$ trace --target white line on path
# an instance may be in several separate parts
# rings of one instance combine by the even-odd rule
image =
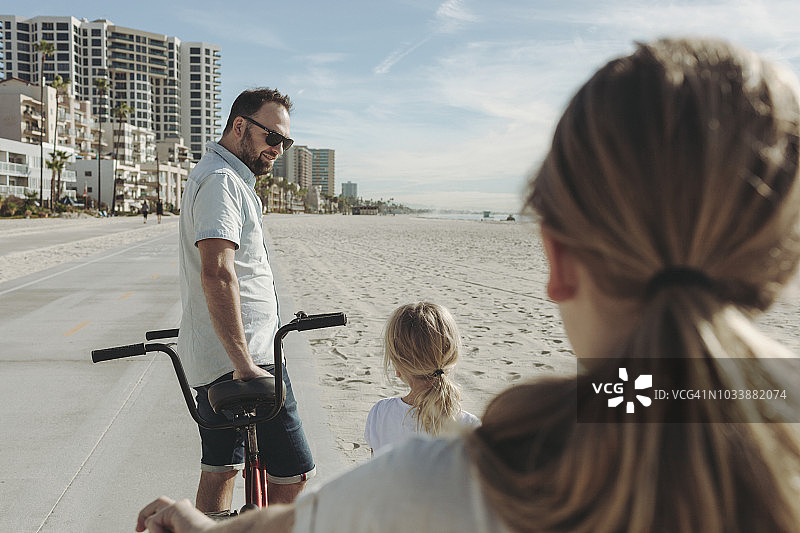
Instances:
[[[145,376],[149,371],[155,359],[151,358],[146,367],[143,371],[125,399],[117,410],[112,418],[100,435],[96,442],[76,471],[46,516],[36,532],[39,533],[47,523],[51,516],[74,482],[107,434],[129,401],[131,397],[141,384]]]

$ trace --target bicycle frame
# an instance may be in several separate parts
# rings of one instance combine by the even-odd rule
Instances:
[[[282,341],[290,331],[300,331],[345,325],[347,321],[345,313],[335,313],[308,315],[301,311],[295,314],[295,319],[279,328],[274,337],[273,370],[274,392],[268,391],[273,397],[272,401],[264,402],[264,393],[260,392],[258,400],[249,395],[237,405],[244,410],[232,417],[228,422],[216,423],[203,418],[198,411],[180,358],[173,348],[174,343],[141,343],[95,350],[91,354],[93,363],[159,352],[166,354],[170,359],[181,389],[187,407],[193,419],[202,427],[209,429],[223,429],[234,428],[244,432],[245,452],[245,505],[242,510],[267,507],[267,479],[266,466],[261,459],[258,448],[256,424],[275,418],[283,406],[285,395],[285,387],[283,381],[283,354]],[[146,332],[146,340],[154,340],[178,337],[179,329],[167,329]],[[255,406],[268,404],[272,405],[268,413],[256,416]],[[242,387],[248,387],[243,383],[254,383],[233,380]],[[208,390],[210,399],[214,389],[215,385]],[[237,395],[234,401],[241,400]],[[267,386],[266,382],[260,384]]]

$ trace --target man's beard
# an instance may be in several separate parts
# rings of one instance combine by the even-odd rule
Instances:
[[[261,157],[261,152],[256,151],[253,146],[253,142],[251,134],[250,127],[248,126],[240,144],[240,152],[239,157],[242,162],[257,176],[263,175],[269,173],[273,167],[273,161],[269,160],[266,163]]]

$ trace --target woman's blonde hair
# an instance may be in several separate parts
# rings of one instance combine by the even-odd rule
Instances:
[[[450,377],[450,373],[455,366],[461,350],[460,335],[454,319],[447,309],[434,303],[419,302],[404,305],[395,310],[386,325],[384,337],[384,365],[388,373],[390,368],[394,368],[407,382],[422,382],[422,392],[413,397],[412,413],[417,423],[417,430],[421,429],[430,434],[437,434],[448,421],[454,421],[460,410],[460,397],[457,387]]]
[[[720,359],[751,360],[788,355],[754,330],[750,321],[755,312],[766,309],[797,269],[800,252],[800,186],[798,182],[799,108],[794,78],[749,52],[720,41],[700,39],[666,39],[638,46],[634,53],[603,66],[574,96],[557,127],[550,152],[532,181],[527,203],[539,215],[542,226],[586,265],[599,289],[613,297],[641,302],[633,334],[612,356],[619,359],[652,358],[652,375],[670,374],[669,358],[697,358],[706,370],[693,373],[685,389],[785,388],[780,376],[736,364],[720,367]],[[659,401],[645,411],[648,423],[617,423],[613,409],[597,410],[592,419],[602,423],[576,423],[577,381],[552,380],[518,387],[498,396],[488,407],[481,427],[469,440],[488,499],[510,527],[518,531],[610,533],[623,531],[786,532],[800,530],[798,479],[800,448],[795,427],[779,422],[765,409],[747,412],[719,401],[699,413]],[[708,281],[705,287],[675,283],[648,292],[648,281],[669,268],[689,269]],[[669,409],[678,409],[683,421],[745,420],[762,423],[663,423]],[[617,368],[594,368],[580,378],[594,381],[613,378]]]

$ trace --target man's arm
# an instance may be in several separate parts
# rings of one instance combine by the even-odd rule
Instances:
[[[201,280],[213,326],[217,335],[231,360],[234,366],[234,379],[250,379],[256,377],[270,375],[255,364],[250,355],[241,315],[241,305],[238,280],[234,265],[235,247],[234,243],[225,239],[204,239],[197,242],[201,260]]]
[[[149,504],[141,510],[137,520],[136,532],[142,532],[148,529],[152,533],[250,533],[254,532],[285,533],[290,533],[294,523],[294,507],[290,505],[283,505],[275,504],[259,511],[251,511],[234,518],[216,522],[205,516],[193,506],[189,500],[183,500],[176,502],[166,497],[162,497]]]

